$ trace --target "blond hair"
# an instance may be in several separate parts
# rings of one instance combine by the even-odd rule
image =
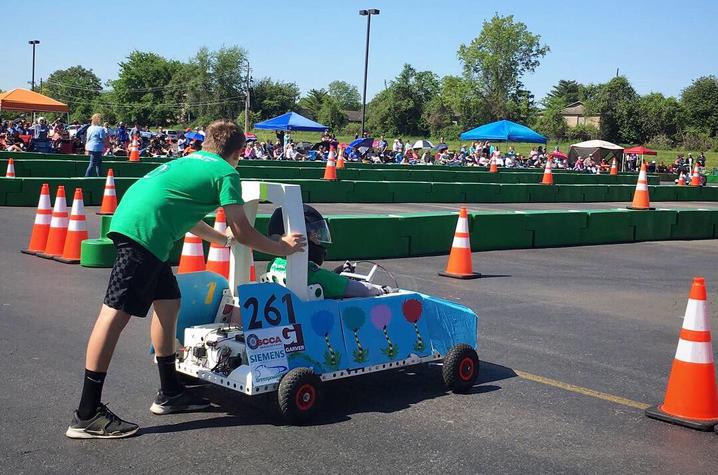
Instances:
[[[100,125],[102,118],[100,114],[98,113],[96,113],[92,115],[91,120],[91,124],[94,125]]]

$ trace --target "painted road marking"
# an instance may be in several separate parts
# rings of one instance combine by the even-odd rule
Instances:
[[[562,389],[579,394],[584,395],[619,404],[641,410],[647,409],[650,405],[610,394],[575,385],[514,369],[514,371],[520,378]]]

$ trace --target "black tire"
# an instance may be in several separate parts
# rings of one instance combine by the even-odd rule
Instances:
[[[442,373],[443,379],[447,388],[457,393],[465,393],[474,385],[479,373],[479,359],[477,353],[471,346],[464,344],[458,344],[451,348],[444,359]]]
[[[321,379],[309,368],[295,368],[287,373],[280,381],[278,392],[278,397],[279,409],[282,416],[286,421],[292,424],[298,424],[309,420],[318,409],[321,401]]]

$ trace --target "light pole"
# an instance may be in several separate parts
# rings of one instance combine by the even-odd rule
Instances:
[[[250,99],[251,70],[249,60],[246,60],[247,64],[247,71],[246,88],[245,109],[244,132],[246,136],[249,130],[249,121]]]
[[[371,16],[374,15],[379,15],[380,10],[376,9],[370,9],[366,10],[360,10],[359,13],[362,16],[367,16],[367,27],[366,40],[365,57],[364,80],[363,87],[362,110],[361,135],[363,138],[365,130],[366,95],[368,64],[370,30]]]
[[[32,80],[31,84],[32,90],[33,92],[35,89],[35,51],[36,45],[40,43],[40,41],[38,40],[31,40],[27,42],[29,43],[28,44],[32,45],[32,51],[33,49],[32,58]]]

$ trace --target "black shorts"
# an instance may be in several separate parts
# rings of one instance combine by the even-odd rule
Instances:
[[[133,316],[145,317],[149,310],[154,300],[179,299],[181,295],[176,279],[169,264],[161,261],[144,247],[126,236],[112,232],[109,236],[113,241],[117,250],[117,256],[111,272],[104,304],[112,308],[124,311]]]

